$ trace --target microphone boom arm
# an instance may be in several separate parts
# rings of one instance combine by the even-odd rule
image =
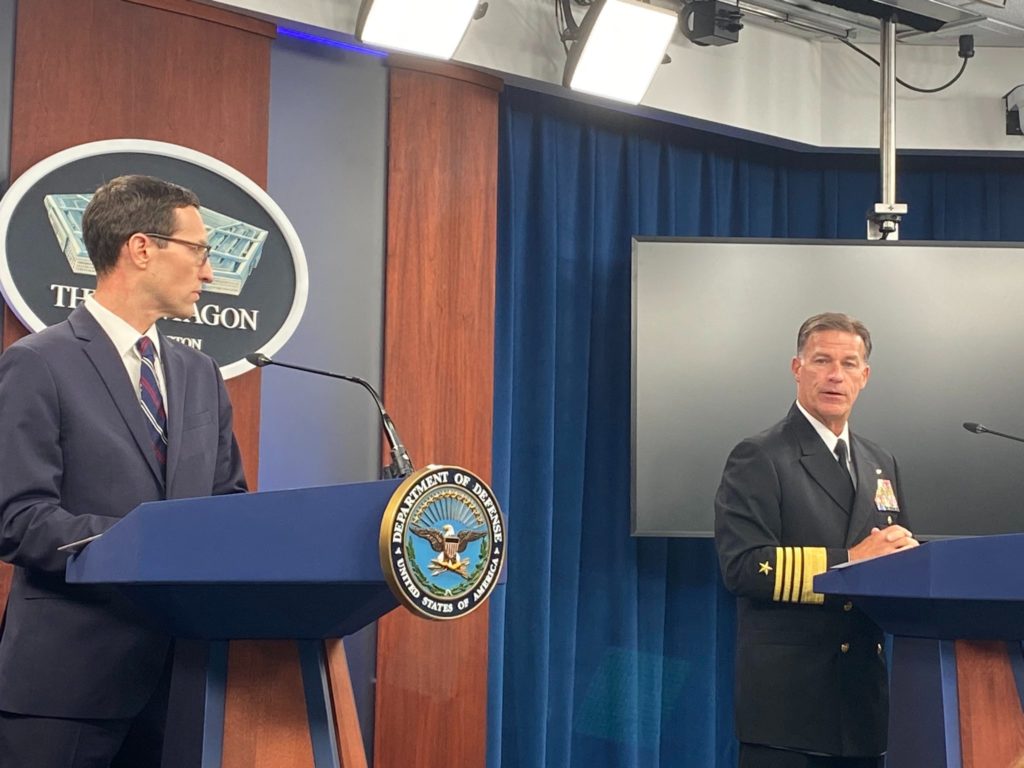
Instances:
[[[257,367],[263,367],[271,365],[347,381],[359,384],[371,395],[379,411],[381,424],[390,448],[391,464],[382,468],[382,474],[389,478],[405,477],[414,471],[414,467],[391,419],[387,412],[379,395],[369,382],[361,378],[289,363],[278,362],[261,353],[251,353],[245,356],[247,361]]]
[[[1024,438],[1017,436],[993,430],[979,423],[971,422],[966,422],[962,425],[967,431],[978,434],[988,433],[1018,442],[1024,442]]]

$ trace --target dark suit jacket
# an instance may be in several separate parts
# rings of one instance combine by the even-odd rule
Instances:
[[[169,422],[166,480],[161,476],[148,439],[138,398],[112,342],[87,310],[78,307],[66,321],[21,340],[0,357],[0,558],[16,565],[0,645],[0,709],[17,713],[76,718],[132,717],[139,712],[155,688],[167,656],[170,638],[148,627],[125,600],[106,588],[66,584],[64,575],[67,553],[56,551],[60,545],[103,532],[142,502],[245,491],[239,450],[232,434],[232,408],[215,362],[207,356],[161,337]]]
[[[872,756],[886,751],[888,694],[882,631],[850,603],[813,593],[812,576],[848,559],[847,550],[868,535],[872,527],[906,523],[894,457],[874,443],[851,433],[851,448],[858,480],[856,495],[832,452],[794,404],[786,418],[765,432],[741,442],[730,454],[716,498],[716,545],[726,586],[738,596],[736,679],[736,722],[739,741],[804,751],[847,756]]]

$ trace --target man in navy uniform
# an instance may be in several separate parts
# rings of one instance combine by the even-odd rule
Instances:
[[[766,431],[742,441],[729,455],[716,498],[715,540],[725,584],[738,598],[736,669],[736,722],[741,768],[878,768],[887,743],[888,693],[882,630],[849,602],[828,598],[813,591],[813,577],[840,563],[894,553],[918,544],[908,529],[896,460],[882,447],[850,431],[848,421],[853,405],[870,377],[871,336],[863,324],[845,314],[827,313],[811,317],[801,325],[791,369],[797,385],[796,401],[784,419]]]
[[[246,491],[238,447],[233,435],[231,406],[216,363],[208,356],[167,339],[154,325],[162,317],[190,318],[204,284],[212,280],[206,231],[193,192],[145,175],[115,178],[97,190],[83,215],[83,237],[97,276],[96,292],[64,321],[13,344],[0,359],[0,558],[15,565],[0,643],[0,765],[14,768],[159,767],[167,702],[172,640],[147,626],[123,597],[106,588],[68,584],[63,577],[68,553],[58,547],[104,532],[142,502]]]

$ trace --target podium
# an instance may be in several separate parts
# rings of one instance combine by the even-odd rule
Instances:
[[[991,768],[1011,765],[1024,754],[1024,559],[1024,534],[938,540],[911,550],[834,569],[815,578],[815,591],[849,598],[894,638],[887,768]]]
[[[114,585],[159,627],[175,637],[210,641],[206,678],[201,768],[214,768],[221,765],[228,639],[295,639],[298,645],[315,768],[328,768],[340,765],[322,640],[349,635],[399,605],[382,572],[378,545],[382,515],[402,479],[321,487],[144,503],[69,560],[66,573],[67,582]]]

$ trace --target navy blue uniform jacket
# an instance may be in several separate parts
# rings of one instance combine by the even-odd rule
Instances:
[[[64,577],[67,554],[57,547],[105,531],[142,502],[245,491],[246,487],[238,448],[232,432],[232,411],[220,373],[212,358],[161,337],[169,422],[166,482],[161,475],[146,432],[138,397],[112,342],[87,310],[79,307],[65,321],[19,341],[0,356],[0,557],[15,566],[0,646],[0,709],[10,712],[70,718],[117,718],[137,715],[153,692],[166,660],[170,639],[146,625],[127,602],[107,588],[67,584]]]
[[[895,524],[907,525],[895,458],[876,444],[851,433],[852,454],[858,481],[856,494],[833,454],[794,403],[786,418],[765,432],[741,442],[729,456],[716,498],[716,544],[725,584],[737,597],[736,724],[739,741],[811,752],[847,756],[874,756],[886,751],[888,694],[882,631],[852,604],[813,593],[813,576],[848,559],[847,550],[869,535],[871,528]]]

